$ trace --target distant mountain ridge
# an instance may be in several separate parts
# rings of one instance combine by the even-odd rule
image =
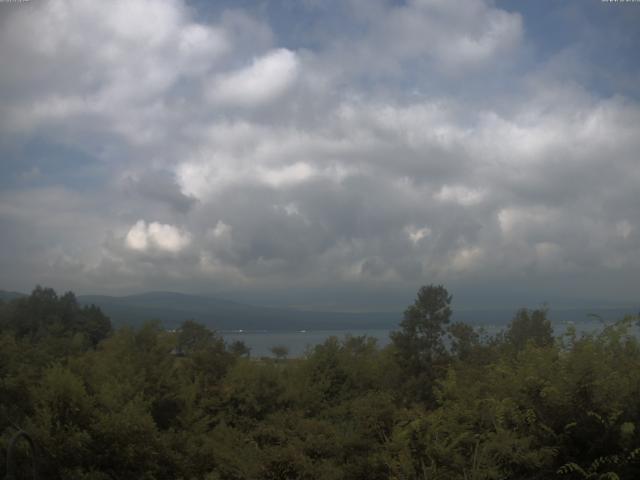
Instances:
[[[9,301],[14,299],[23,297],[28,295],[23,293],[11,291],[8,291],[0,290],[0,300],[5,301]]]
[[[254,306],[218,298],[169,292],[148,292],[140,294],[119,297],[100,295],[81,295],[77,297],[81,304],[96,304],[110,317],[115,325],[127,324],[138,325],[150,319],[160,320],[167,328],[177,327],[185,319],[193,319],[217,330],[282,330],[372,328],[390,328],[397,324],[400,314],[374,312],[368,313],[321,312]]]
[[[167,328],[175,328],[188,319],[196,320],[213,329],[225,331],[239,330],[252,331],[339,330],[397,329],[402,317],[402,312],[368,312],[364,313],[307,311],[283,308],[256,306],[213,297],[161,291],[154,291],[139,294],[123,296],[95,295],[77,295],[78,301],[84,305],[96,304],[110,318],[115,326],[129,325],[138,326],[149,320],[158,320]],[[597,321],[588,314],[596,314],[606,322],[614,321],[628,314],[638,314],[638,308],[615,307],[611,308],[573,308],[555,309],[551,305],[550,318],[554,324],[573,322]],[[454,303],[452,321],[461,321],[475,326],[488,325],[506,325],[513,317],[516,310],[511,308],[457,310]],[[0,300],[8,301],[26,295],[21,292],[0,291]]]

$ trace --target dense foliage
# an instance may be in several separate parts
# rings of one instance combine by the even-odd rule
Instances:
[[[635,336],[635,319],[629,317],[594,334],[579,335],[573,330],[555,339],[545,310],[519,311],[504,333],[489,338],[465,324],[450,324],[451,297],[443,287],[422,287],[388,347],[381,349],[368,337],[330,338],[301,358],[287,358],[287,349],[274,348],[275,358],[252,359],[243,344],[226,345],[219,335],[190,320],[177,332],[166,331],[153,321],[138,329],[124,328],[112,332],[108,319],[96,308],[79,307],[72,293],[58,297],[53,290],[38,288],[30,296],[0,305],[0,475],[3,479],[8,441],[20,427],[33,436],[39,452],[41,478],[54,479],[447,479],[640,478],[640,344]]]

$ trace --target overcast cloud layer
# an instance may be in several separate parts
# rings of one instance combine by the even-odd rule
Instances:
[[[559,297],[614,302],[638,302],[640,263],[640,70],[636,58],[640,35],[640,5],[593,2],[520,2],[413,0],[402,2],[375,0],[230,3],[228,7],[172,0],[51,0],[0,4],[0,155],[4,172],[0,181],[0,288],[25,291],[38,283],[81,292],[124,293],[158,289],[233,295],[318,307],[389,306],[410,298],[421,283],[443,283],[469,303],[495,302],[513,295],[534,303]]]

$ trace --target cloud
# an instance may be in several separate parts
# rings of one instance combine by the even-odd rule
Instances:
[[[418,228],[413,225],[409,225],[405,227],[406,233],[413,244],[416,245],[422,240],[427,237],[433,232],[427,227]]]
[[[170,116],[166,101],[174,95],[177,84],[202,75],[215,65],[229,49],[228,37],[221,27],[206,25],[190,20],[186,6],[180,1],[143,0],[135,3],[119,0],[100,6],[90,1],[49,0],[13,10],[0,35],[0,55],[14,67],[0,77],[0,85],[5,93],[1,107],[3,130],[25,133],[40,125],[55,125],[64,122],[75,137],[98,119],[106,121],[101,125],[133,142],[155,141],[167,130],[160,118]],[[94,119],[87,126],[87,118]]]
[[[630,96],[605,94],[581,82],[580,70],[558,70],[563,58],[536,58],[527,18],[490,1],[466,0],[462,6],[434,0],[339,2],[311,6],[302,22],[275,22],[259,9],[248,11],[188,5],[179,0],[116,1],[98,8],[93,2],[50,0],[12,8],[0,31],[0,54],[12,68],[0,71],[0,149],[8,174],[0,186],[1,239],[11,250],[0,256],[4,282],[19,271],[20,289],[48,279],[83,289],[244,289],[252,292],[309,288],[315,292],[413,291],[418,283],[475,284],[497,289],[522,285],[533,292],[569,284],[589,295],[632,297],[632,280],[640,268],[640,215],[637,204],[640,104]],[[57,148],[64,152],[57,161],[50,159]]]
[[[215,79],[209,91],[209,97],[212,102],[227,105],[234,105],[247,107],[256,106],[275,100],[290,88],[298,74],[298,61],[294,52],[286,49],[276,49],[259,58],[254,59],[250,65],[237,71],[224,74]]]
[[[481,202],[485,193],[480,190],[472,189],[462,186],[450,186],[445,184],[433,197],[444,202],[451,201],[466,206],[470,206]]]
[[[181,213],[186,213],[196,204],[196,199],[182,193],[175,177],[172,173],[165,171],[153,171],[134,174],[125,178],[125,185],[128,190],[152,201],[161,203],[168,206],[175,211]]]
[[[278,169],[263,169],[259,172],[259,176],[262,181],[274,187],[302,182],[312,177],[315,173],[314,168],[305,163],[300,162]]]
[[[326,40],[333,47],[326,52],[329,60],[319,59],[339,76],[353,76],[366,78],[412,76],[442,76],[449,78],[506,65],[518,51],[524,35],[522,20],[519,14],[505,11],[481,0],[466,0],[453,6],[441,1],[413,0],[403,3],[380,1],[363,2],[359,1],[348,2],[353,7],[345,14],[352,15],[358,34],[338,35]],[[434,79],[426,79],[428,84]]]
[[[156,250],[164,252],[178,253],[190,244],[191,240],[188,232],[184,232],[174,226],[156,222],[152,222],[147,225],[143,220],[139,220],[136,224],[132,226],[125,238],[125,246],[130,249],[141,252],[146,252],[152,250]]]

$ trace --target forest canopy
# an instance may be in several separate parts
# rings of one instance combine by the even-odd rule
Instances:
[[[579,334],[573,328],[555,337],[547,309],[519,310],[504,331],[492,337],[464,323],[451,323],[452,297],[443,286],[422,286],[385,349],[368,337],[331,337],[301,358],[290,358],[285,346],[274,346],[274,358],[252,358],[243,342],[226,343],[219,334],[189,319],[175,332],[151,321],[139,328],[114,328],[98,307],[80,307],[72,292],[59,296],[51,289],[38,287],[28,296],[0,303],[0,477],[4,478],[10,440],[21,430],[33,438],[39,478],[91,480],[120,479],[451,479],[636,478],[640,475],[640,344],[636,335],[638,317],[629,316],[596,332]],[[12,454],[18,478],[28,478],[31,453],[26,442],[17,442]]]

